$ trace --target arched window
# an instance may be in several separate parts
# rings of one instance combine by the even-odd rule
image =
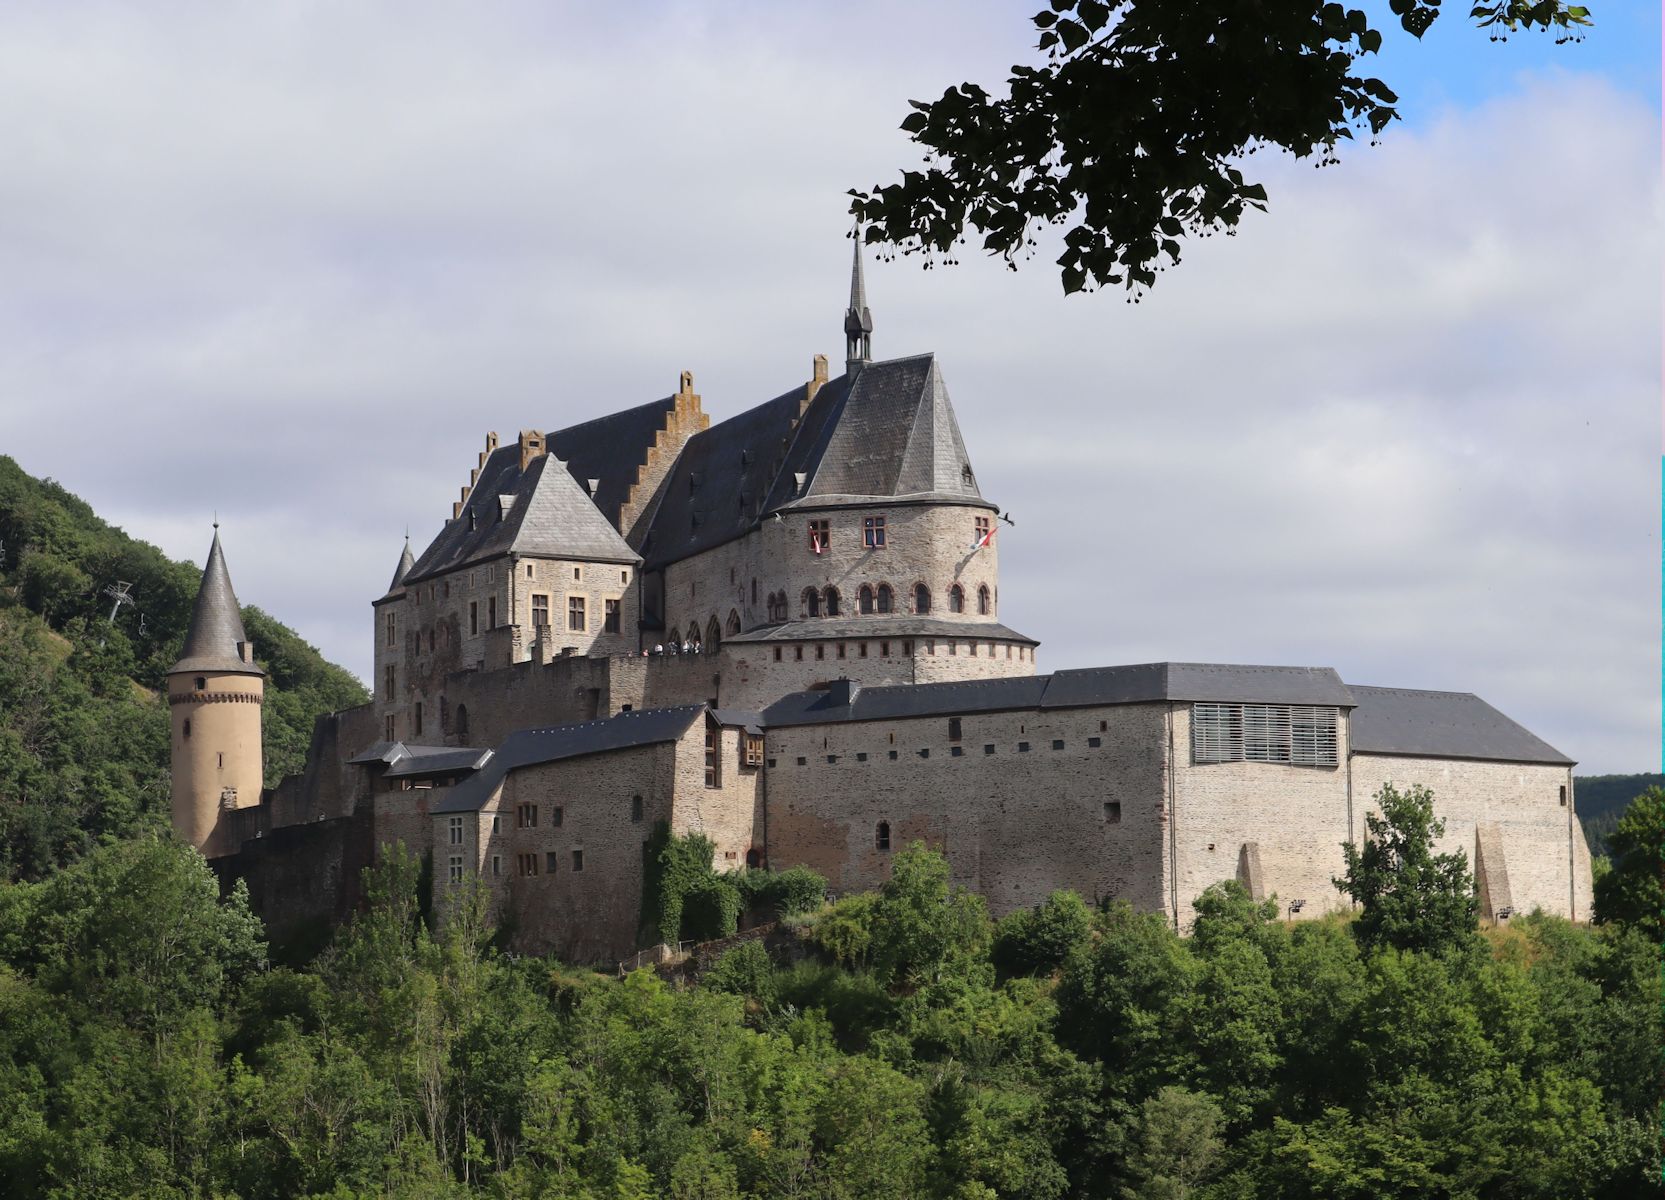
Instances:
[[[456,730],[458,738],[465,743],[469,737],[469,724],[467,706],[459,703],[456,712]]]
[[[978,587],[978,611],[980,615],[990,615],[992,611],[991,594],[989,587],[985,584]]]
[[[827,616],[834,617],[840,615],[840,594],[835,587],[830,586],[825,589],[824,600],[825,612]]]
[[[876,849],[887,852],[890,848],[890,825],[888,821],[879,821],[876,828],[875,841]]]
[[[440,731],[442,736],[450,731],[450,714],[446,697],[441,693],[438,703],[438,710],[440,725]]]
[[[964,589],[957,583],[951,586],[949,593],[949,611],[953,613],[962,613],[964,609]]]
[[[746,864],[749,869],[756,869],[762,866],[762,855],[760,850],[755,847],[747,849],[746,856]]]
[[[861,615],[867,615],[874,612],[874,591],[869,585],[863,584],[858,591],[858,610]]]
[[[751,597],[751,604],[755,607],[758,602],[758,584],[755,576],[751,581],[750,595]]]
[[[931,594],[929,588],[923,583],[916,583],[914,590],[914,602],[915,612],[921,614],[929,613],[931,608]]]
[[[802,606],[807,616],[816,617],[820,615],[820,593],[813,588],[806,588],[802,595]]]
[[[705,640],[705,648],[712,652],[716,652],[720,647],[721,640],[720,629],[717,618],[714,614],[708,621]]]
[[[685,639],[685,642],[697,648],[701,642],[701,634],[697,622],[692,622],[688,628]]]
[[[887,614],[892,612],[894,606],[892,589],[888,584],[882,583],[877,587],[876,598],[876,611],[881,614]]]
[[[741,632],[741,622],[736,610],[731,610],[726,625],[726,634],[731,637]]]

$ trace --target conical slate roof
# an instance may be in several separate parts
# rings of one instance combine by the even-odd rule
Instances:
[[[415,562],[407,534],[398,566],[389,586],[389,593],[399,590],[405,578],[410,571]]]
[[[216,530],[195,601],[190,624],[180,659],[169,673],[224,672],[263,675],[263,671],[251,661],[243,661],[239,647],[249,642],[240,615],[240,608],[231,584],[216,526]]]

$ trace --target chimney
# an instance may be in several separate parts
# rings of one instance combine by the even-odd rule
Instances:
[[[860,684],[848,678],[840,678],[830,682],[827,686],[827,703],[829,707],[851,707],[859,695],[861,688]]]
[[[548,449],[542,431],[530,430],[523,430],[519,432],[518,446],[519,450],[520,470],[524,473],[535,459],[544,455]]]
[[[828,381],[828,358],[823,354],[815,354],[812,359],[812,377],[805,387],[805,393],[799,407],[800,419],[820,389]]]

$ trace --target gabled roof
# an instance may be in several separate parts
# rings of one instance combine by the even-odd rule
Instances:
[[[575,425],[549,435],[549,450],[564,460],[571,476],[582,484],[592,479],[598,481],[594,503],[613,526],[618,530],[623,507],[658,434],[675,408],[676,398],[672,396]]]
[[[453,787],[445,798],[430,809],[434,814],[478,811],[492,796],[508,773],[516,769],[560,760],[675,741],[706,711],[702,704],[661,709],[624,712],[604,719],[521,731],[510,734],[482,770]]]
[[[1351,721],[1351,743],[1354,753],[1417,757],[1452,758],[1573,766],[1575,762],[1474,694],[1436,691],[1356,686],[1353,690],[1359,702]]]
[[[231,584],[216,526],[210,550],[193,607],[192,616],[179,661],[170,670],[170,674],[199,671],[264,675],[264,671],[252,662],[243,661],[239,649],[248,640],[240,615],[240,608]]]
[[[1332,669],[1208,664],[1156,663],[1130,666],[1059,671],[1054,674],[971,681],[857,688],[853,702],[844,703],[842,690],[801,692],[786,696],[763,711],[764,722],[767,727],[1003,711],[1055,709],[1169,701],[1211,701],[1227,703],[1279,703],[1351,706],[1353,695]]]
[[[401,582],[407,584],[508,552],[602,562],[637,563],[638,557],[560,462],[547,454],[534,458],[522,473],[517,443],[498,447],[487,459],[460,515],[448,522]]]

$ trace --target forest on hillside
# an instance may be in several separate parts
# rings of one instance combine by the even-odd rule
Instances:
[[[32,478],[8,457],[0,456],[0,877],[38,878],[104,840],[167,827],[169,718],[159,692],[184,640],[202,565],[178,562],[98,518],[88,505],[52,481]],[[267,784],[301,768],[317,714],[362,703],[368,698],[360,682],[259,608],[243,607],[244,624],[268,677],[263,716]],[[118,607],[104,589],[120,581],[128,583],[136,603]]]
[[[786,915],[776,937],[734,945],[692,983],[641,970],[620,978],[499,952],[482,893],[466,891],[437,931],[422,919],[421,863],[400,851],[367,874],[368,908],[306,966],[273,967],[241,886],[224,900],[200,855],[162,838],[106,845],[40,883],[0,885],[0,1168],[10,1197],[559,1197],[592,1200],[915,1197],[936,1200],[1115,1198],[1641,1197],[1658,1194],[1660,1014],[1658,932],[1644,920],[1612,919],[1593,929],[1536,913],[1480,932],[1464,863],[1410,847],[1413,878],[1367,848],[1348,867],[1365,898],[1358,914],[1288,924],[1229,881],[1200,896],[1190,937],[1119,902],[1091,907],[1069,892],[992,923],[980,898],[950,885],[947,861],[919,844],[898,853],[884,888]]]

